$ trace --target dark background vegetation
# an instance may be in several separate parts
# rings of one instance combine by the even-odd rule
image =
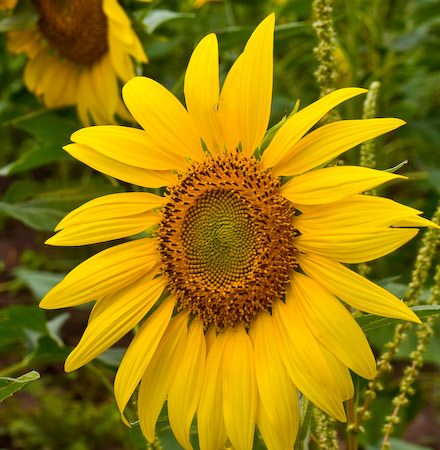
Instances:
[[[0,375],[19,376],[31,370],[39,371],[42,378],[29,384],[20,392],[0,404],[0,450],[118,450],[148,448],[137,427],[130,431],[121,422],[112,396],[111,381],[123,351],[116,347],[85,367],[71,374],[63,373],[63,361],[84,330],[90,305],[62,311],[43,311],[38,309],[38,300],[78,262],[102,249],[105,245],[70,248],[47,247],[42,244],[56,224],[66,213],[88,200],[105,194],[130,190],[130,186],[95,172],[72,158],[62,150],[72,132],[81,126],[72,107],[49,112],[23,86],[22,72],[27,58],[7,53],[5,32],[0,35]],[[440,193],[440,5],[439,0],[334,0],[334,17],[337,40],[336,57],[338,73],[337,87],[357,86],[368,87],[372,81],[380,81],[377,117],[399,117],[408,122],[406,126],[377,140],[377,166],[382,170],[409,160],[399,172],[408,176],[410,180],[389,185],[379,193],[424,211],[427,218],[434,212]],[[191,1],[155,1],[150,4],[127,0],[121,2],[130,15],[151,62],[140,69],[142,73],[159,81],[181,98],[184,72],[191,52],[198,41],[209,32],[216,32],[220,42],[221,72],[223,77],[257,24],[270,12],[276,11],[274,94],[271,123],[275,123],[291,111],[299,97],[303,107],[320,96],[313,74],[318,65],[313,50],[317,43],[314,31],[311,0],[276,1],[248,0],[209,3],[195,10]],[[439,326],[426,356],[424,368],[416,384],[416,391],[396,430],[393,448],[404,450],[440,449],[440,331]],[[383,418],[392,412],[391,400],[395,394],[405,361],[416,344],[413,335],[400,351],[382,393],[371,405],[372,416],[359,440],[368,450],[379,448]],[[370,278],[403,297],[420,240],[416,239],[392,255],[371,264]],[[359,118],[362,114],[362,99],[355,99],[338,108],[343,118]],[[393,327],[369,334],[376,352],[380,353],[392,335]],[[178,448],[164,419],[158,427],[164,449]],[[344,155],[344,163],[357,164],[359,160],[358,148]]]

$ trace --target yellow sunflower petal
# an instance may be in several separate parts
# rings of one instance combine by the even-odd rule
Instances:
[[[216,326],[210,326],[206,332],[205,335],[206,345],[207,349],[207,353],[209,353],[210,349],[214,342],[217,336]]]
[[[146,77],[135,77],[125,84],[122,91],[125,104],[137,122],[141,125],[160,151],[174,153],[177,149],[181,155],[196,160],[203,160],[203,152],[199,135],[191,118],[183,106],[175,96],[164,87],[155,81]]]
[[[302,270],[309,276],[325,287],[343,301],[362,311],[381,316],[396,318],[420,323],[418,317],[400,300],[389,292],[349,269],[334,260],[314,254],[299,254],[297,260]]]
[[[113,33],[109,33],[108,38],[109,51],[112,65],[118,76],[122,81],[126,82],[135,76],[134,68],[129,54],[126,52],[125,47],[117,38],[117,36]]]
[[[148,312],[158,299],[166,285],[166,282],[162,276],[146,282],[143,278],[142,278],[131,285],[122,292],[119,292],[117,300],[110,297],[106,299],[106,307],[99,316],[99,319],[92,320],[87,327],[80,341],[73,351],[69,355],[65,363],[65,371],[70,372],[79,368],[106,350],[121,338],[137,324]]]
[[[222,369],[221,365],[223,357],[225,342],[225,333],[219,333],[212,341],[206,363],[205,374],[199,403],[197,411],[197,418],[199,445],[200,450],[220,449],[224,447],[227,437],[223,416],[222,395]],[[213,326],[210,330],[214,330]],[[211,336],[214,332],[210,332]]]
[[[184,87],[185,98],[188,111],[194,121],[200,135],[206,144],[211,153],[219,153],[223,147],[221,127],[217,111],[219,100],[219,72],[218,49],[217,38],[215,34],[210,34],[202,39],[195,49],[188,64],[185,76]]]
[[[356,229],[361,229],[365,230],[391,226],[400,226],[401,221],[406,218],[413,217],[417,220],[417,215],[422,212],[385,198],[368,195],[356,195],[331,204],[315,205],[304,207],[304,205],[298,206],[304,213],[294,217],[294,225],[299,231],[304,232],[344,229],[349,229],[352,231]]]
[[[156,243],[154,239],[140,239],[135,241],[124,243],[105,250],[93,256],[80,264],[75,268],[40,301],[40,308],[53,309],[74,306],[94,300],[122,288],[150,271],[157,262]]]
[[[114,383],[114,393],[121,417],[125,424],[130,426],[124,415],[124,410],[131,396],[146,370],[170,321],[173,310],[176,303],[176,299],[173,295],[166,299],[150,317],[146,320],[137,333],[127,350],[122,360],[116,375]]]
[[[277,341],[280,352],[288,373],[294,383],[302,393],[321,409],[342,422],[346,420],[345,412],[343,407],[341,395],[328,361],[323,353],[320,345],[306,324],[302,316],[293,309],[281,301],[277,301],[273,307],[273,315]]]
[[[117,76],[112,67],[109,54],[105,54],[100,61],[94,64],[91,73],[91,81],[97,102],[102,105],[107,117],[106,121],[101,123],[111,124],[115,122],[114,116],[117,110],[118,104],[121,102],[119,85]]]
[[[187,326],[189,315],[189,310],[181,312],[173,319],[165,332],[155,353],[142,378],[139,391],[138,404],[139,421],[142,432],[150,442],[154,442],[155,438],[155,426],[159,415],[175,375],[176,370],[182,358],[183,352],[186,347],[187,331]]]
[[[381,257],[391,252],[400,247],[410,240],[418,233],[419,229],[409,228],[391,228],[385,229],[380,228],[368,230],[367,232],[345,233],[342,229],[340,233],[334,232],[308,232],[301,235],[295,240],[295,245],[298,250],[305,253],[313,253],[324,256],[345,263],[358,263],[373,260]]]
[[[393,224],[394,226],[399,227],[433,227],[439,229],[440,229],[439,225],[425,218],[417,216],[410,216],[404,218]]]
[[[225,332],[225,345],[222,370],[223,374],[223,409],[225,425],[230,442],[235,450],[251,450],[253,446],[254,432],[258,400],[254,366],[253,347],[249,337],[242,326],[239,326],[235,329],[227,329]]]
[[[338,389],[340,397],[342,401],[346,401],[354,396],[354,387],[351,375],[349,369],[329,350],[325,346],[321,346],[321,350],[323,354],[326,359],[329,366],[331,368],[332,374],[336,381],[336,385]]]
[[[261,159],[264,166],[268,168],[273,167],[277,168],[282,166],[285,159],[290,157],[290,151],[309,129],[314,125],[329,111],[341,103],[353,97],[368,91],[366,89],[356,88],[345,88],[334,91],[298,112],[288,119],[278,131],[269,145],[264,152]]]
[[[103,5],[102,7],[104,12],[109,19],[123,25],[130,25],[130,22],[125,12],[121,6],[120,6],[116,0],[103,0]]]
[[[303,318],[319,342],[323,345],[347,366],[359,375],[368,379],[372,379],[376,369],[376,363],[370,347],[361,329],[346,308],[328,291],[315,281],[308,277],[295,271],[291,279],[291,286],[286,295],[286,303],[292,302],[292,306]]]
[[[272,318],[268,312],[260,312],[251,324],[250,333],[254,346],[255,367],[258,390],[260,399],[259,406],[259,426],[268,449],[292,449],[295,441],[299,423],[299,408],[296,388],[289,377],[280,355],[275,335]]]
[[[62,101],[66,87],[68,84],[71,71],[74,70],[68,61],[57,61],[57,64],[49,66],[46,70],[48,74],[50,74],[46,82],[47,84],[45,88],[45,95],[44,100],[46,105],[50,108],[56,108],[66,104],[66,103]]]
[[[325,163],[361,143],[393,130],[398,127],[406,123],[400,119],[388,118],[376,118],[378,119],[346,120],[339,121],[325,125],[313,131],[292,147],[282,163],[273,168],[272,172],[273,176],[288,176],[301,174],[318,166]]]
[[[62,148],[75,158],[80,161],[96,170],[123,181],[145,187],[159,187],[176,184],[176,176],[170,171],[160,170],[149,170],[133,166],[117,161],[99,153],[87,146],[79,144],[70,144]]]
[[[233,152],[241,141],[242,151],[247,155],[252,155],[264,136],[269,120],[272,98],[273,76],[273,38],[275,19],[275,15],[271,14],[261,22],[249,39],[243,52],[231,68],[226,78],[221,92],[219,106],[219,114],[221,119],[227,149]]]
[[[258,408],[256,421],[262,438],[266,446],[267,450],[280,450],[291,449],[293,448],[293,444],[286,447],[285,438],[278,428],[276,423],[274,427],[274,425],[269,419],[269,417],[265,407],[260,403]]]
[[[144,192],[131,192],[127,193],[118,193],[102,196],[89,201],[69,213],[59,222],[55,228],[56,231],[76,225],[85,224],[101,220],[108,220],[117,217],[123,217],[140,214],[162,206],[166,203],[166,198],[155,194]]]
[[[338,166],[321,169],[311,171],[294,178],[283,185],[281,189],[282,195],[294,204],[314,205],[334,202],[373,188],[392,179],[403,178],[406,177],[399,175],[388,172],[361,167],[351,166]]]
[[[168,396],[168,414],[171,427],[176,438],[185,450],[192,450],[192,446],[190,440],[190,429],[192,420],[198,404],[203,381],[206,359],[206,346],[203,328],[203,322],[196,318],[191,323],[188,333],[188,337],[182,359],[179,366],[176,371]]]
[[[57,246],[77,246],[108,241],[134,235],[143,231],[160,222],[160,214],[150,211],[139,214],[106,220],[100,220],[84,224],[74,225],[64,229],[44,242],[47,244]]]
[[[145,169],[158,170],[168,170],[177,169],[184,170],[186,167],[186,163],[182,155],[178,153],[179,148],[169,149],[165,150],[157,146],[155,141],[143,130],[120,126],[105,125],[107,126],[95,126],[81,129],[72,134],[71,140],[76,143],[85,145],[102,154],[107,157],[122,163]]]
[[[150,282],[159,272],[160,265],[158,262],[149,272],[140,279],[129,285],[117,291],[111,293],[103,297],[98,299],[95,303],[91,311],[89,316],[88,323],[89,323],[96,319],[111,305],[115,302],[117,302],[120,297],[127,294],[134,285],[139,285]]]

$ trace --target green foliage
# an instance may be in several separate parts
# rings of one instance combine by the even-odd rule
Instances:
[[[27,399],[27,414],[23,415],[20,411],[22,405],[16,401],[11,407],[11,414],[7,422],[2,420],[1,424],[8,423],[8,433],[15,448],[30,450],[57,450],[61,448],[68,450],[101,450],[105,449],[126,450],[142,450],[146,449],[145,440],[141,440],[121,423],[118,411],[110,401],[101,401],[95,402],[85,399],[77,400],[67,391],[46,387],[45,391],[35,389]],[[6,432],[4,425],[0,425],[0,436]]]
[[[36,368],[44,378],[4,401],[0,410],[0,444],[11,442],[10,450],[74,450],[145,449],[146,445],[138,425],[130,431],[122,425],[110,391],[106,390],[126,348],[126,342],[103,353],[77,377],[62,373],[62,364],[73,346],[77,343],[86,324],[88,305],[65,312],[41,311],[36,304],[78,262],[105,246],[70,249],[47,247],[42,244],[65,214],[86,201],[110,193],[137,189],[96,172],[74,160],[63,149],[73,132],[81,127],[74,108],[47,109],[25,89],[22,76],[26,60],[25,55],[12,56],[7,50],[6,30],[25,28],[36,21],[28,0],[19,0],[19,14],[0,16],[0,257],[4,260],[0,265],[0,401],[3,393],[12,394],[37,377],[36,371],[11,379]],[[335,76],[330,87],[370,86],[372,82],[381,82],[375,107],[377,117],[399,117],[407,121],[407,126],[374,141],[376,167],[409,175],[408,181],[386,187],[382,193],[425,212],[427,218],[434,212],[440,192],[440,73],[440,3],[430,0],[333,0],[334,39],[327,48]],[[274,55],[274,93],[270,126],[274,127],[259,151],[264,149],[283,120],[296,108],[308,105],[329,87],[329,80],[314,81],[318,63],[313,50],[319,44],[313,25],[317,16],[312,11],[312,1],[226,0],[207,4],[196,10],[190,0],[160,0],[149,3],[131,0],[121,0],[149,57],[149,62],[137,71],[158,81],[183,100],[184,71],[192,50],[202,37],[211,32],[218,34],[222,80],[257,23],[275,9],[277,20]],[[429,412],[434,423],[440,420],[440,400],[438,372],[440,365],[440,322],[437,317],[433,325],[434,334],[423,357],[431,366],[422,373],[423,383],[418,382],[409,406],[401,411],[390,444],[396,450],[418,450],[434,444],[439,433],[412,439],[419,445],[408,443],[404,432],[415,418]],[[356,435],[359,445],[366,450],[381,449],[383,435],[381,428],[399,391],[400,376],[419,342],[417,326],[404,330],[402,341],[396,347],[389,367],[397,369],[392,376],[387,370],[374,390],[368,411],[373,418],[362,423],[363,431]],[[419,242],[411,242],[398,252],[369,265],[369,276],[401,298],[405,298]],[[395,336],[394,328],[402,322],[366,314],[356,317],[379,357],[389,351]],[[413,309],[424,322],[438,316],[439,306],[428,305],[433,277],[428,271],[424,285]],[[171,432],[165,410],[156,428],[163,448],[169,450],[180,448]],[[362,117],[362,98],[345,103],[336,109],[343,119]],[[372,386],[354,375],[357,386],[356,406],[361,407],[363,396]],[[357,149],[344,154],[345,164],[357,164],[359,157]],[[97,397],[88,388],[89,381],[100,386]],[[254,448],[261,449],[265,446],[257,434]],[[22,408],[29,394],[32,405]],[[433,264],[438,264],[438,255],[434,252]],[[192,436],[197,432],[193,423]]]
[[[36,371],[32,371],[17,378],[4,377],[0,377],[0,402],[11,396],[16,392],[23,388],[27,384],[40,378],[40,374]]]

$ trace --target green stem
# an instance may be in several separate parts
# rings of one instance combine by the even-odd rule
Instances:
[[[358,446],[355,432],[353,426],[349,426],[356,423],[355,401],[354,396],[346,402],[347,408],[347,420],[349,425],[347,428],[347,450],[357,450]]]
[[[294,448],[294,450],[303,450],[308,448],[309,435],[310,431],[311,420],[313,415],[313,404],[307,399],[303,395],[301,403],[301,421],[300,426]]]
[[[98,377],[98,378],[103,384],[110,393],[113,394],[113,387],[112,385],[102,371],[92,363],[88,363],[85,367]]]

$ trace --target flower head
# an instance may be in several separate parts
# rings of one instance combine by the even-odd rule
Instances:
[[[187,68],[184,88],[186,109],[171,93],[155,81],[141,77],[130,80],[122,90],[125,104],[144,130],[111,126],[86,128],[75,132],[66,150],[76,158],[109,175],[145,187],[169,186],[164,197],[145,192],[115,194],[92,200],[64,217],[48,242],[53,245],[80,245],[130,236],[154,226],[153,235],[111,247],[80,264],[40,302],[43,308],[62,308],[97,299],[83,337],[66,361],[66,371],[76,370],[105,350],[145,318],[126,353],[115,378],[115,396],[124,421],[124,409],[139,382],[138,410],[141,429],[148,440],[154,441],[155,423],[166,399],[171,428],[182,447],[191,450],[190,425],[196,413],[200,449],[221,450],[228,439],[235,450],[251,449],[256,423],[269,450],[293,448],[298,426],[298,389],[324,411],[344,422],[343,402],[354,395],[349,369],[368,379],[375,374],[375,360],[363,332],[340,300],[365,312],[418,322],[418,318],[401,300],[341,264],[369,261],[395,250],[417,234],[417,227],[434,225],[419,216],[420,212],[387,199],[362,195],[363,191],[403,176],[377,170],[348,166],[316,168],[358,144],[403,125],[399,119],[343,120],[308,132],[331,108],[366,91],[356,87],[337,90],[291,116],[279,129],[260,158],[258,149],[267,129],[271,107],[274,15],[270,15],[258,26],[227,76],[220,94],[217,37],[210,33],[197,45]]]
[[[76,105],[80,119],[87,126],[92,121],[96,123],[114,123],[116,114],[123,116],[127,115],[119,94],[118,78],[125,82],[135,75],[131,56],[140,62],[146,62],[147,58],[126,14],[116,0],[71,0],[67,1],[49,0],[32,0],[39,17],[36,28],[20,31],[12,31],[8,33],[8,48],[15,53],[25,52],[29,58],[24,75],[24,81],[29,90],[42,99],[49,108],[53,108],[70,105]]]

